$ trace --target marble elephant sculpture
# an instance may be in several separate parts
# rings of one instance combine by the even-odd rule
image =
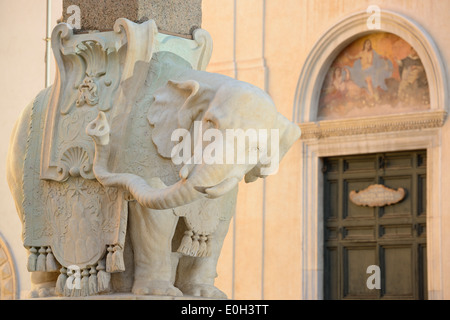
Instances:
[[[244,161],[239,164],[227,163],[226,158],[209,165],[206,160],[195,163],[193,154],[190,162],[181,166],[178,182],[166,187],[158,178],[148,182],[136,175],[125,173],[110,173],[107,168],[109,154],[108,123],[101,113],[87,128],[87,132],[95,141],[96,151],[94,163],[94,175],[103,185],[125,188],[137,202],[133,206],[130,222],[133,230],[131,234],[135,257],[135,276],[133,292],[137,294],[161,294],[176,295],[185,294],[225,299],[226,295],[214,286],[217,262],[235,205],[239,181],[245,178],[246,183],[264,176],[264,169],[274,164],[260,158],[256,162]],[[266,141],[258,141],[256,145],[245,144],[244,151],[247,161],[252,150],[264,150],[258,154],[271,155],[277,163],[300,136],[300,129],[277,111],[271,98],[262,90],[252,85],[225,76],[192,70],[187,70],[157,90],[147,116],[149,123],[153,126],[152,139],[159,154],[165,158],[170,158],[176,145],[171,136],[175,129],[183,129],[194,136],[195,121],[201,123],[202,133],[212,128],[225,137],[227,130],[270,130],[278,133],[277,152]],[[189,220],[201,220],[208,210],[208,219],[214,222],[205,228],[213,230],[208,237],[209,254],[205,256],[182,255],[178,265],[178,271],[175,278],[171,257],[174,235],[179,217],[189,218],[187,212],[194,216]],[[133,215],[140,218],[133,222]],[[239,152],[235,144],[234,153]],[[207,233],[200,232],[199,237]],[[203,143],[203,148],[209,143]]]
[[[148,139],[154,154],[150,166],[156,167],[153,176],[133,173],[114,173],[107,167],[111,148],[121,148],[110,143],[114,130],[114,120],[109,124],[101,111],[97,118],[87,126],[86,132],[95,142],[95,156],[93,164],[93,171],[97,180],[106,187],[125,188],[130,193],[127,239],[130,243],[124,247],[131,255],[124,253],[125,265],[133,267],[118,274],[119,282],[133,281],[130,285],[133,294],[182,296],[189,295],[216,298],[226,298],[225,294],[214,286],[217,262],[235,207],[239,182],[243,179],[248,183],[266,175],[264,170],[280,160],[300,135],[300,128],[278,113],[271,98],[262,90],[252,85],[221,75],[184,68],[174,72],[154,91],[146,112],[147,130],[152,134]],[[193,161],[174,165],[172,158],[174,147],[180,145],[179,141],[172,141],[171,136],[175,130],[181,129],[194,135],[195,123],[200,124],[204,133],[211,128],[226,135],[226,129],[265,130],[278,132],[276,153],[269,144],[245,145],[244,152],[247,156],[256,150],[265,151],[265,155],[274,155],[255,161],[245,161],[241,163],[208,163],[204,161]],[[13,134],[10,156],[8,161],[9,185],[19,184],[22,174],[20,164],[24,155],[23,147],[30,111],[25,110]],[[40,276],[35,272],[35,283],[53,281],[44,273]],[[170,172],[172,184],[158,174]],[[15,194],[16,203],[20,203],[20,194]],[[209,144],[204,141],[200,148],[205,149]]]

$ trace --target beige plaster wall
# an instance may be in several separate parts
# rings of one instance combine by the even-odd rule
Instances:
[[[294,101],[297,84],[304,63],[315,43],[327,29],[340,20],[353,13],[366,10],[369,5],[377,5],[382,9],[401,13],[418,22],[431,36],[437,45],[446,64],[450,61],[450,34],[448,30],[448,20],[450,9],[450,1],[434,0],[429,1],[411,0],[381,1],[342,0],[332,1],[310,0],[223,0],[219,2],[212,0],[203,0],[203,28],[210,32],[214,41],[214,49],[209,70],[236,76],[266,89],[274,100],[280,112],[292,120]],[[225,254],[220,259],[218,285],[236,299],[298,299],[306,296],[304,284],[310,270],[302,270],[303,260],[301,226],[306,223],[300,198],[302,175],[301,157],[302,150],[300,141],[290,151],[282,163],[278,175],[267,178],[264,186],[261,182],[241,186],[234,229],[230,233],[225,246]],[[443,258],[441,266],[446,269],[450,268],[450,232],[443,232],[442,245]],[[450,128],[446,123],[442,137],[442,157],[447,160],[450,156]],[[442,279],[443,297],[450,298],[450,276]],[[450,180],[443,174],[441,191],[450,190]],[[449,229],[450,219],[446,215],[442,220],[447,222],[442,228]],[[442,207],[450,207],[450,199],[443,198]],[[253,68],[248,68],[250,59],[253,63]]]
[[[18,218],[13,200],[6,181],[6,156],[9,145],[10,136],[15,122],[21,112],[45,85],[45,49],[46,45],[44,40],[46,36],[46,0],[37,1],[21,0],[10,1],[0,0],[0,70],[2,70],[2,77],[0,77],[1,114],[0,121],[0,168],[4,168],[0,172],[0,200],[1,206],[0,233],[11,250],[12,257],[16,265],[18,280],[18,285],[21,293],[30,288],[29,275],[26,269],[26,253],[21,240],[21,224]],[[62,8],[62,0],[52,0],[52,26],[56,25],[56,20],[61,16]],[[52,57],[51,77],[53,83],[54,69]]]

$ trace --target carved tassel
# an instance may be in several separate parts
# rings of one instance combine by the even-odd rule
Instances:
[[[81,295],[81,275],[79,269],[78,271],[74,273],[74,277],[73,286],[71,293],[71,296],[74,297],[80,297]]]
[[[47,252],[46,261],[46,271],[50,272],[57,271],[58,269],[57,263],[55,259],[51,249],[50,246],[49,246],[46,251]]]
[[[89,272],[87,268],[84,268],[81,274],[82,277],[81,282],[81,290],[80,292],[81,296],[89,296]]]
[[[108,252],[106,259],[106,272],[110,273],[111,271],[112,273],[112,262],[113,248],[112,246],[108,246],[107,250]]]
[[[186,231],[185,232],[180,245],[178,249],[177,248],[177,252],[187,255],[189,255],[192,245],[192,238],[193,232],[190,230]]]
[[[46,271],[46,251],[45,247],[41,247],[39,250],[39,255],[37,259],[36,268],[37,271]]]
[[[29,272],[33,272],[36,271],[37,255],[37,250],[35,247],[31,247],[29,250],[30,254],[29,253],[27,264],[27,268]]]
[[[70,296],[73,297],[80,297],[81,295],[81,289],[76,289],[81,287],[81,285],[79,286],[75,286],[74,284],[73,290],[72,288]],[[78,281],[80,281],[80,278],[78,278]]]
[[[100,292],[105,293],[110,291],[110,281],[111,277],[110,273],[107,272],[103,270],[99,271],[98,272],[97,278],[98,280],[98,292]]]
[[[105,269],[105,262],[104,260],[100,260],[96,268],[98,272],[97,271],[98,287],[98,292],[106,292],[110,291],[110,281],[111,277],[110,273],[106,272]]]
[[[72,284],[74,283],[74,279],[73,270],[69,268],[66,272],[67,276],[66,277],[66,281],[64,282],[64,286],[63,295],[67,297],[70,297],[72,292],[73,287]],[[71,286],[69,288],[68,284],[69,282]]]
[[[125,267],[123,257],[123,252],[122,248],[118,245],[117,244],[114,248],[114,253],[112,254],[111,263],[111,272],[120,272],[125,271]]]
[[[204,235],[200,235],[200,244],[199,249],[197,253],[197,257],[205,257],[207,253],[207,247],[206,242],[208,238]]]
[[[60,270],[60,274],[57,279],[55,290],[56,294],[60,295],[58,296],[63,296],[64,294],[64,288],[66,284],[67,278],[66,271],[67,273],[66,268],[62,267]]]
[[[193,238],[192,243],[191,249],[189,253],[190,256],[197,256],[197,252],[198,254],[200,244],[199,243],[199,238],[200,238],[198,234],[194,234]]]
[[[98,285],[97,281],[98,281],[97,277],[97,273],[94,267],[92,266],[90,269],[89,274],[90,272],[89,281],[89,295],[96,295],[98,292]]]
[[[81,294],[81,275],[79,269],[75,271],[68,267],[67,272],[67,279],[65,283],[64,291],[64,295],[68,297],[79,297]]]

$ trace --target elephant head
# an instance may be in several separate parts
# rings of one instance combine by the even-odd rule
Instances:
[[[271,173],[269,169],[277,169],[278,163],[291,146],[300,136],[300,128],[288,120],[277,111],[271,98],[262,90],[250,84],[223,76],[211,75],[195,80],[168,81],[166,85],[155,91],[154,100],[148,113],[148,121],[153,126],[152,139],[159,154],[164,158],[183,158],[179,182],[167,187],[158,182],[148,184],[143,178],[130,174],[109,173],[106,168],[109,152],[109,128],[103,113],[87,127],[87,133],[94,139],[96,146],[96,154],[94,162],[94,172],[97,178],[103,185],[125,187],[141,205],[154,209],[167,209],[184,205],[204,197],[214,198],[219,197],[234,189],[245,176],[245,182],[252,182]],[[251,139],[256,133],[257,139]],[[216,148],[211,148],[214,142]]]

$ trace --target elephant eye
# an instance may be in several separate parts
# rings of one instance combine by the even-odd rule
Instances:
[[[208,127],[212,127],[216,128],[218,127],[218,123],[212,119],[205,119],[206,124]]]

